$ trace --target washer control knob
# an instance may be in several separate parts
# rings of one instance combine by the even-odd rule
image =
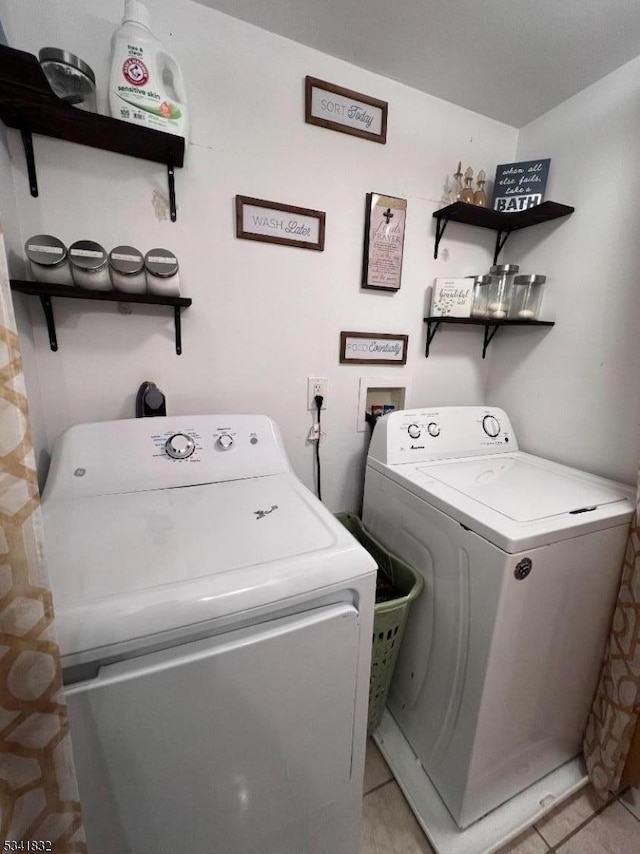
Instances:
[[[233,438],[230,434],[224,433],[219,436],[217,441],[217,445],[223,450],[227,450],[231,448],[234,442]]]
[[[432,422],[428,424],[427,431],[431,437],[436,437],[440,435],[440,427],[436,422]]]
[[[485,416],[483,419],[482,425],[485,433],[491,438],[495,438],[499,435],[501,428],[500,424],[497,419],[493,416]]]
[[[192,455],[195,449],[195,441],[189,436],[182,433],[177,433],[168,438],[165,444],[165,448],[167,455],[173,459],[181,460],[186,459]]]
[[[420,437],[421,433],[420,427],[416,424],[411,424],[407,429],[410,437],[414,439],[418,439]]]

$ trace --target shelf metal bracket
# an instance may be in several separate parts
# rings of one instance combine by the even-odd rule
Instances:
[[[484,328],[484,342],[483,347],[482,358],[485,359],[487,349],[489,344],[493,339],[495,335],[500,327],[499,325],[486,324]]]
[[[51,299],[48,295],[41,294],[40,299],[45,316],[50,343],[50,347],[53,352],[57,351],[58,347],[55,324]]]
[[[31,131],[27,129],[21,129],[21,134],[26,161],[31,195],[36,198],[39,194],[32,137]]]
[[[493,264],[497,266],[499,255],[503,248],[505,244],[507,239],[511,234],[511,230],[497,230],[496,241]]]
[[[181,328],[181,311],[179,306],[174,306],[174,313],[175,335],[175,347],[177,355],[181,355],[182,351]]]
[[[434,259],[437,259],[438,255],[438,251],[439,245],[450,218],[447,216],[443,216],[436,219],[436,232],[434,252]]]
[[[428,358],[429,356],[430,345],[434,337],[440,326],[440,321],[431,321],[427,320],[427,335],[425,353],[425,358]]]
[[[169,151],[167,160],[168,182],[169,195],[170,217],[171,221],[175,222],[177,218],[175,184],[174,161],[172,153]]]

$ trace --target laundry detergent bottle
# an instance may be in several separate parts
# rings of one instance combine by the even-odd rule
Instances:
[[[186,137],[188,128],[186,95],[182,74],[177,62],[164,48],[162,43],[151,33],[149,10],[140,0],[126,0],[122,24],[114,34],[112,44],[112,62],[109,89],[109,103],[112,116],[118,119]]]

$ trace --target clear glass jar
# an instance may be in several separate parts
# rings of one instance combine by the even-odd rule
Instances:
[[[538,319],[546,276],[537,274],[530,275],[519,275],[514,278],[512,289],[512,295],[509,312],[509,318],[519,320],[534,320]]]
[[[145,264],[147,287],[148,292],[159,296],[180,297],[179,276],[179,266],[177,257],[171,251],[161,248],[156,248],[149,251],[145,257]]]
[[[96,101],[96,85],[94,72],[88,64],[70,52],[55,48],[46,47],[39,50],[39,58],[40,64],[50,86],[55,95],[67,103],[87,111],[97,112]]]
[[[138,294],[146,294],[147,287],[146,276],[144,266],[144,257],[136,248],[126,245],[113,248],[109,254],[109,265],[113,287],[123,292]]]
[[[74,283],[78,286],[93,290],[107,291],[112,289],[111,279],[109,274],[108,259],[107,253],[101,245],[93,241],[83,240],[74,242],[69,248],[69,255]]]
[[[73,285],[67,249],[59,239],[51,235],[34,235],[25,244],[25,253],[28,259],[31,273],[34,280],[42,283],[68,285]]]
[[[487,314],[489,287],[492,278],[488,275],[470,276],[474,281],[473,290],[473,298],[470,317],[474,318],[485,318]]]
[[[492,266],[490,270],[491,282],[489,288],[489,292],[487,310],[487,317],[493,319],[507,319],[509,312],[513,277],[519,272],[519,265],[508,264]]]

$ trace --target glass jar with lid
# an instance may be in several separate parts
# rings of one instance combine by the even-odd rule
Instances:
[[[114,248],[109,254],[109,265],[113,287],[118,290],[129,293],[140,294],[146,293],[147,285],[144,264],[144,257],[140,251],[131,246],[122,245]]]
[[[516,320],[534,320],[538,319],[543,292],[543,288],[547,276],[537,274],[515,276],[512,288],[512,295],[508,318]]]
[[[63,242],[53,235],[34,235],[25,242],[25,253],[29,262],[30,270],[33,278],[38,282],[52,284],[73,285],[67,250]]]
[[[481,275],[479,276],[469,276],[474,280],[473,291],[473,298],[471,310],[471,318],[485,318],[487,314],[489,287],[492,278],[488,275]]]
[[[39,59],[42,69],[53,92],[64,101],[81,109],[92,112],[97,112],[96,101],[96,84],[94,72],[88,64],[70,52],[56,48],[46,47],[39,50]]]
[[[493,319],[507,319],[509,312],[513,277],[519,272],[519,266],[512,264],[506,264],[492,266],[490,270],[491,282],[489,288],[488,304],[487,309],[487,317]]]
[[[108,255],[102,246],[96,242],[88,240],[80,240],[72,244],[69,248],[69,256],[74,283],[78,286],[93,290],[112,290],[112,285],[108,265]]]

